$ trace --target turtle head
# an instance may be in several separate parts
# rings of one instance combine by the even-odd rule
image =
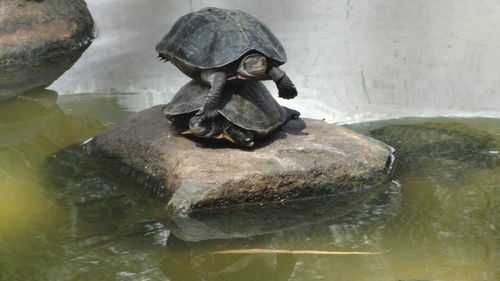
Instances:
[[[266,58],[262,55],[253,53],[255,54],[250,54],[245,56],[241,61],[239,67],[237,71],[239,75],[238,75],[240,79],[255,79],[264,76],[267,69],[267,62]]]

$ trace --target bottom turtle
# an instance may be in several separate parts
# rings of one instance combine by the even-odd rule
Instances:
[[[261,81],[246,81],[242,83],[230,83],[224,88],[220,105],[218,109],[219,115],[215,120],[199,120],[200,116],[196,114],[203,105],[206,96],[210,90],[210,86],[202,84],[193,80],[181,88],[163,110],[164,114],[181,133],[187,135],[191,134],[202,138],[225,139],[244,147],[253,147],[255,138],[267,135],[289,120],[299,118],[300,112],[280,106],[266,88]]]

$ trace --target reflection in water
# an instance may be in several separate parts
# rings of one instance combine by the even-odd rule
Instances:
[[[484,119],[454,119],[464,125],[447,124],[449,120],[438,120],[440,125],[427,125],[418,119],[413,121],[413,137],[407,137],[400,126],[372,132],[398,149],[400,162],[394,178],[400,185],[393,184],[359,204],[358,211],[338,217],[326,199],[307,202],[306,206],[297,205],[282,213],[263,210],[267,217],[262,218],[257,212],[243,215],[236,210],[226,215],[215,213],[186,220],[167,220],[162,217],[164,209],[140,194],[140,189],[132,182],[86,157],[81,151],[79,143],[130,113],[119,104],[133,95],[71,96],[60,97],[58,106],[51,97],[42,102],[28,99],[11,101],[0,112],[0,128],[9,128],[0,132],[0,280],[287,280],[384,280],[415,279],[440,280],[494,280],[500,267],[498,245],[500,167],[494,152],[500,139],[500,121]],[[384,254],[368,256],[330,256],[275,254],[215,255],[213,251],[246,248],[347,251],[388,251]],[[369,124],[372,130],[388,124],[380,122]]]
[[[156,257],[162,250],[168,236],[168,231],[159,223],[151,220],[155,213],[152,208],[154,204],[134,193],[130,183],[102,172],[100,167],[82,154],[78,146],[73,146],[63,151],[48,160],[42,172],[47,193],[54,198],[67,215],[62,225],[64,229],[64,239],[60,241],[57,246],[64,248],[62,255],[58,258],[48,272],[48,280],[94,280],[95,276],[99,276],[98,280],[128,280],[140,280],[144,278],[161,277],[161,273],[157,269]]]
[[[228,280],[270,280],[283,281],[288,280],[292,276],[297,260],[293,255],[285,254],[259,255],[245,254],[233,256],[224,256],[212,254],[206,250],[207,247],[214,250],[227,248],[244,248],[252,244],[252,239],[244,240],[233,239],[219,244],[214,247],[213,242],[207,243],[200,242],[196,243],[187,242],[172,236],[167,243],[166,255],[164,256],[161,267],[166,276],[172,281]],[[267,240],[271,239],[267,236]]]
[[[81,141],[101,131],[104,127],[94,119],[87,117],[79,117],[65,116],[60,108],[56,103],[57,93],[46,90],[39,90],[25,96],[0,103],[0,280],[28,280],[49,266],[47,257],[59,254],[54,251],[48,251],[55,242],[52,237],[57,237],[59,232],[57,228],[61,213],[51,197],[47,196],[41,186],[38,168],[47,156],[70,144]]]
[[[168,218],[163,221],[176,236],[186,241],[198,241],[210,239],[221,239],[242,238],[279,232],[315,224],[329,225],[335,223],[340,219],[345,220],[353,216],[357,219],[362,215],[366,215],[375,210],[379,210],[372,219],[383,214],[388,215],[390,211],[398,206],[399,189],[396,183],[391,182],[378,185],[373,191],[373,186],[364,190],[359,189],[354,192],[345,192],[336,195],[310,199],[261,204],[252,204],[227,208],[213,209],[207,212],[196,214],[191,217],[177,216]],[[350,215],[354,210],[359,211]]]
[[[46,156],[57,151],[62,147],[89,137],[103,129],[100,123],[86,117],[76,118],[65,116],[55,102],[57,98],[57,93],[46,90],[39,90],[23,97],[0,103],[0,203],[0,229],[12,229],[12,218],[22,218],[34,213],[38,209],[47,208],[50,204],[50,199],[46,198],[39,186],[38,179],[38,166]]]

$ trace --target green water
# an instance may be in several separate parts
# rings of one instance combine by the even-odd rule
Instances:
[[[500,280],[499,226],[500,216],[500,120],[480,118],[456,119],[401,119],[351,125],[347,127],[386,141],[398,149],[398,167],[389,189],[374,195],[356,211],[340,218],[334,217],[303,223],[298,227],[252,236],[244,222],[237,224],[248,238],[220,239],[192,242],[179,239],[167,229],[161,217],[162,207],[138,194],[134,183],[85,157],[81,152],[79,144],[133,113],[124,104],[141,96],[129,94],[59,96],[56,105],[54,93],[44,92],[36,99],[14,100],[0,104],[0,280],[272,280],[388,280],[411,279],[444,280]],[[380,251],[384,253],[367,256],[264,254],[216,255],[214,251],[246,248],[347,251]],[[309,207],[326,209],[324,201],[310,201]],[[298,209],[286,218],[301,217]],[[195,223],[187,221],[186,227],[196,228]],[[273,222],[269,216],[258,223]]]

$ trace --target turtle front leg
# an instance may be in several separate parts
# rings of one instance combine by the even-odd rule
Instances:
[[[283,70],[277,67],[272,67],[269,72],[269,75],[271,79],[275,82],[277,87],[279,91],[279,97],[286,99],[291,99],[297,96],[297,91],[293,83]]]
[[[202,121],[207,119],[212,120],[216,118],[218,114],[218,110],[220,105],[224,87],[227,79],[227,74],[221,71],[219,72],[214,72],[208,73],[207,79],[210,84],[211,88],[209,92],[205,98],[203,105],[196,115],[200,117]],[[202,76],[206,76],[203,73]]]
[[[216,118],[212,120],[201,120],[201,116],[195,115],[189,119],[189,132],[198,137],[205,138],[210,138],[219,135],[223,132],[222,122],[221,118]]]
[[[198,112],[191,118],[189,122],[189,126],[192,132],[196,135],[202,137],[211,137],[213,134],[212,121],[216,119],[218,115],[218,111],[220,104],[224,87],[225,85],[227,76],[225,72],[205,72],[207,73],[202,73],[202,77],[207,76],[206,80],[210,83],[211,87],[208,94],[205,98],[204,103]]]

